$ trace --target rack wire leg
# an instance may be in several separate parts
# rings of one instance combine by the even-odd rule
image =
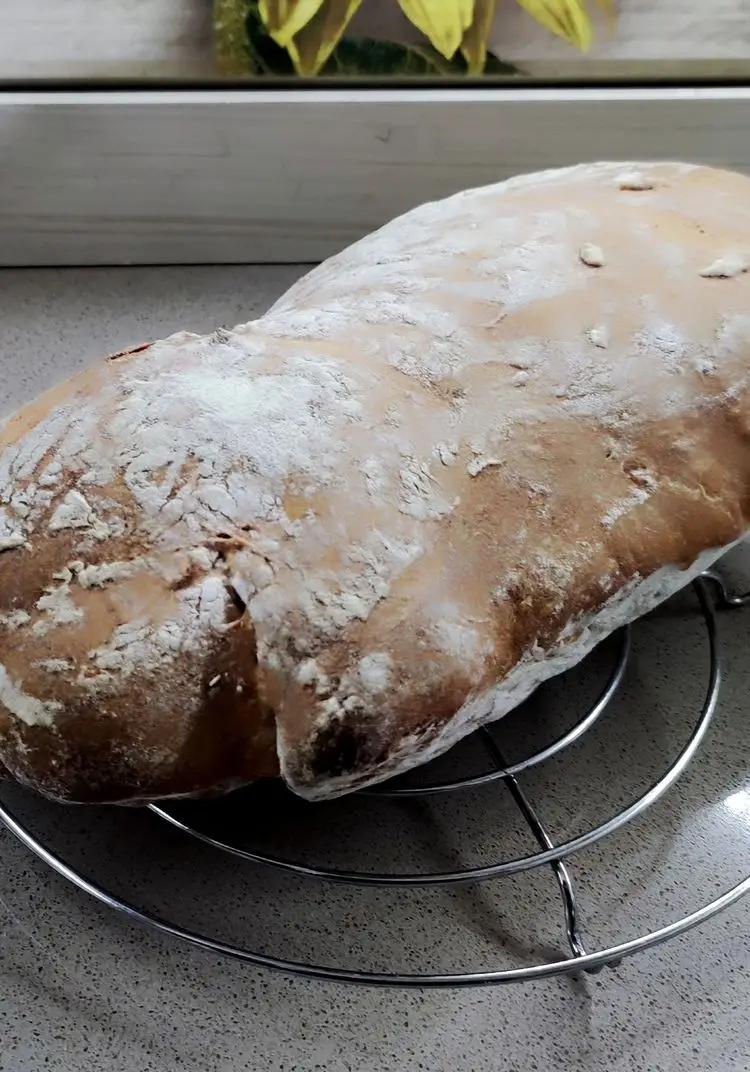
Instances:
[[[750,591],[737,594],[730,594],[727,589],[724,578],[714,570],[708,570],[700,575],[699,580],[709,581],[715,586],[717,598],[716,599],[716,607],[719,609],[730,609],[743,607],[750,604]]]
[[[561,860],[551,862],[551,866],[560,889],[565,915],[565,926],[568,943],[574,956],[583,957],[587,955],[579,922],[579,915],[574,884],[567,865]],[[553,843],[547,831],[516,778],[513,774],[506,774],[503,779],[540,848],[545,849],[554,848]],[[502,752],[489,731],[484,728],[481,732],[485,746],[493,761],[500,770],[505,769],[507,764]],[[586,969],[587,974],[596,974],[602,970],[603,964],[597,967]],[[613,961],[611,966],[616,966],[621,961]]]

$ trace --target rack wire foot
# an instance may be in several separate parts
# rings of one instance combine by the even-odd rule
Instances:
[[[718,597],[715,604],[718,609],[735,609],[750,605],[750,591],[738,594],[730,594],[727,589],[726,583],[723,577],[717,572],[713,570],[708,570],[701,574],[699,579],[704,581],[711,582],[717,591]]]
[[[555,845],[538,814],[533,807],[514,774],[508,772],[508,765],[501,750],[488,730],[484,727],[481,732],[484,745],[497,769],[502,772],[502,779],[519,809],[539,846],[543,850],[554,849]],[[586,957],[588,953],[584,941],[580,923],[580,917],[574,883],[568,867],[562,860],[555,860],[550,865],[557,881],[561,894],[565,918],[565,930],[568,943],[573,955],[578,958]],[[600,973],[604,965],[586,968],[585,972],[592,975]],[[613,968],[621,964],[620,960],[610,961],[608,966]]]

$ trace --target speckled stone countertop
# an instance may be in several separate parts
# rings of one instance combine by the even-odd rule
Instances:
[[[240,1070],[403,1072],[528,1072],[551,1068],[616,1072],[663,1072],[674,1069],[746,1070],[750,1065],[750,899],[687,935],[592,977],[565,977],[488,989],[412,991],[364,989],[287,977],[192,949],[131,924],[58,878],[2,828],[0,835],[0,1069],[4,1072],[234,1072]],[[363,889],[290,877],[203,848],[142,810],[55,807],[7,784],[0,798],[59,853],[110,890],[188,927],[271,954],[378,971],[477,971],[560,958],[566,950],[558,891],[549,868],[452,889]],[[749,609],[720,613],[725,680],[717,715],[699,754],[680,781],[643,818],[570,860],[588,945],[599,949],[686,915],[750,872]],[[57,380],[105,354],[185,328],[200,331],[247,320],[260,313],[301,271],[300,267],[272,267],[27,270],[0,272],[0,417]],[[556,839],[569,838],[613,814],[643,792],[676,757],[697,717],[707,678],[707,642],[695,596],[688,591],[633,628],[633,652],[623,687],[593,730],[563,755],[521,776],[522,784]],[[250,847],[328,866],[372,870],[447,870],[529,853],[534,848],[508,793],[496,785],[442,799],[404,803],[351,798],[344,803],[305,806],[272,787],[248,791],[231,801],[181,806],[195,824]],[[610,641],[581,667],[545,687],[495,732],[511,759],[528,753],[569,727],[598,693],[613,662],[615,643]],[[721,567],[736,588],[750,580],[750,551],[739,550]],[[442,762],[441,771],[482,767],[478,745],[470,743]]]

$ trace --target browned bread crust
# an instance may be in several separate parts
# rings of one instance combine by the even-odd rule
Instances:
[[[110,360],[31,404],[0,430],[0,769],[60,799],[124,801],[220,791],[279,771],[297,792],[313,798],[339,794],[413,766],[520,702],[541,680],[573,663],[605,634],[664,598],[749,530],[750,494],[750,181],[736,174],[683,165],[597,164],[520,178],[417,209],[312,271],[258,321],[207,337],[183,334]]]

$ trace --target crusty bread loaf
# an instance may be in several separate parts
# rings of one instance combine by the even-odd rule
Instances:
[[[747,532],[750,502],[750,181],[738,175],[690,166],[596,164],[524,177],[418,208],[309,273],[260,320],[206,337],[183,334],[110,360],[30,405],[0,430],[0,762],[16,777],[55,797],[79,800],[135,800],[223,790],[279,770],[293,790],[313,798],[337,795],[412,767],[519,703],[541,681],[581,658],[602,636],[665,598]]]

